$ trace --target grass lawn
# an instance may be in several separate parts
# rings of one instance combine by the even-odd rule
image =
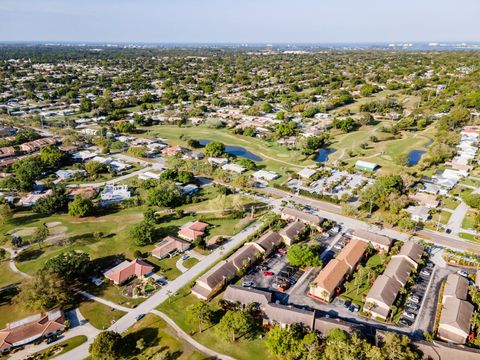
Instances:
[[[182,274],[180,270],[176,267],[176,263],[182,255],[178,255],[171,257],[167,257],[160,260],[152,256],[146,259],[146,260],[159,268],[156,271],[156,273],[165,277],[168,281],[172,281]]]
[[[27,310],[18,304],[15,304],[12,300],[17,293],[17,289],[8,289],[10,290],[5,290],[0,293],[0,328],[5,328],[6,324],[12,322],[17,321],[34,314],[39,313],[36,311]]]
[[[8,285],[20,283],[24,278],[18,274],[10,270],[8,257],[6,260],[0,261],[0,288]]]
[[[208,357],[202,353],[198,352],[194,347],[178,338],[174,330],[163,320],[157,316],[152,314],[148,314],[142,319],[133,325],[129,330],[126,336],[128,340],[131,340],[134,345],[138,339],[143,338],[145,342],[146,346],[142,352],[131,357],[133,359],[145,360],[154,357],[163,359],[196,360],[207,359]]]
[[[475,224],[475,215],[476,215],[475,211],[469,210],[466,215],[462,222],[462,228],[465,229],[473,229],[473,228]]]
[[[125,313],[121,311],[117,310],[98,302],[92,301],[85,301],[80,304],[79,309],[82,315],[89,321],[91,325],[101,330],[108,328],[112,324],[112,320],[117,320],[122,317]]]
[[[197,324],[193,324],[187,317],[185,309],[190,305],[199,301],[194,295],[190,294],[188,289],[184,288],[178,292],[177,296],[173,297],[170,302],[166,301],[157,308],[165,313],[177,323],[182,329],[188,333],[194,333],[193,338],[206,346],[219,352],[233,357],[240,360],[262,359],[269,360],[275,359],[269,352],[265,345],[264,340],[258,338],[253,340],[239,339],[235,344],[218,337],[213,326],[202,333],[197,333],[198,328]],[[218,298],[211,300],[211,304],[214,309],[218,307]]]
[[[48,359],[54,358],[71,350],[81,345],[87,341],[87,337],[83,335],[79,335],[55,344],[48,348],[42,351],[38,352],[33,355],[37,358]],[[57,352],[54,351],[60,349],[62,350]]]
[[[470,241],[475,241],[473,242],[477,241],[475,239],[475,235],[468,233],[460,232],[458,235],[459,237]]]
[[[89,283],[86,288],[87,291],[93,294],[106,300],[111,301],[118,304],[123,306],[132,308],[139,304],[143,302],[147,298],[138,298],[134,299],[123,295],[123,286],[119,286],[109,283],[105,282],[99,286],[94,285],[93,283]],[[129,283],[125,284],[128,285]]]
[[[364,298],[372,286],[375,279],[384,269],[385,255],[378,253],[369,258],[364,266],[358,266],[351,280],[344,285],[346,291],[340,296],[345,300],[349,300],[352,302],[363,306],[364,302]]]
[[[183,266],[187,268],[188,269],[192,267],[198,263],[199,261],[198,259],[194,258],[190,257],[192,258],[189,258],[183,262]]]
[[[457,208],[456,207],[461,203],[457,200],[452,198],[446,198],[441,201],[441,207],[453,210]]]
[[[445,225],[449,223],[448,222],[452,214],[451,212],[446,211],[442,210],[440,214],[440,222]]]

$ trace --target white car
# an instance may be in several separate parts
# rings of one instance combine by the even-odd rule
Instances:
[[[413,303],[418,304],[420,302],[420,298],[419,297],[415,295],[412,295],[407,299]]]
[[[419,273],[422,275],[426,276],[430,276],[431,274],[430,272],[426,270],[423,270]]]
[[[464,270],[459,270],[458,269],[457,274],[463,277],[468,278],[468,273]]]
[[[404,311],[403,313],[403,317],[404,316],[410,319],[414,320],[416,316],[414,313],[409,313],[411,312]]]

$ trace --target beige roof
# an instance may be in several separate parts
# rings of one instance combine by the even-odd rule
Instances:
[[[345,276],[350,270],[348,266],[344,261],[340,261],[337,259],[331,259],[327,264],[320,272],[314,280],[313,282],[315,283],[317,287],[324,289],[330,293],[332,293]]]
[[[226,289],[224,295],[224,299],[231,302],[237,302],[246,305],[253,303],[257,303],[264,307],[270,302],[272,301],[272,295],[270,292],[261,290],[242,287],[233,285],[229,285]]]
[[[344,261],[352,270],[355,267],[362,257],[368,245],[365,241],[357,240],[353,239],[347,244],[337,256],[336,259],[340,261]]]
[[[436,196],[434,195],[421,192],[419,192],[409,197],[416,201],[420,203],[420,205],[427,206],[425,207],[435,208],[438,206],[439,202],[436,198]]]
[[[259,249],[255,245],[251,244],[246,244],[234,253],[228,260],[230,262],[237,268],[235,269],[241,269],[246,267],[252,264],[257,258],[261,253]]]
[[[424,248],[421,244],[416,243],[412,241],[408,241],[406,242],[405,242],[400,251],[398,255],[401,255],[406,256],[413,260],[413,261],[418,262],[421,258],[423,254]]]
[[[208,285],[211,290],[221,283],[225,279],[229,280],[235,276],[237,270],[231,262],[221,261],[215,266],[197,280]]]
[[[259,245],[264,249],[267,254],[268,254],[272,251],[274,247],[280,245],[282,239],[279,233],[271,231],[269,231],[259,239],[255,242]]]
[[[300,233],[305,229],[305,224],[301,221],[297,221],[289,224],[284,228],[280,230],[279,234],[288,238],[292,240]]]
[[[307,327],[313,328],[315,317],[315,313],[311,311],[304,310],[288,306],[271,303],[269,303],[265,308],[264,312],[266,316],[270,321],[278,323],[283,325],[287,325],[299,323]]]
[[[190,247],[190,243],[184,240],[176,238],[172,236],[167,236],[158,244],[156,246],[152,251],[152,255],[161,258],[176,250],[182,252],[186,250]]]
[[[393,240],[388,237],[378,234],[361,229],[358,229],[354,231],[352,235],[364,241],[370,242],[373,244],[378,244],[386,247],[390,247]]]
[[[444,297],[452,297],[463,300],[466,300],[468,291],[468,280],[460,275],[453,274],[448,275],[446,283],[443,294]]]
[[[473,309],[473,305],[466,301],[454,298],[448,298],[445,302],[443,309],[441,313],[439,325],[442,327],[448,325],[449,328],[457,330],[461,334],[465,334],[464,338],[469,334],[470,328],[470,323],[474,308]],[[440,336],[443,337],[441,333]]]
[[[397,296],[398,292],[402,285],[397,281],[385,275],[381,275],[374,281],[373,285],[367,295],[367,299],[371,299],[379,302],[384,304],[389,307],[392,306]]]
[[[282,213],[288,216],[293,217],[299,220],[305,221],[305,222],[318,225],[320,223],[321,219],[321,218],[316,215],[301,211],[298,210],[293,208],[287,207],[282,208]]]
[[[402,286],[405,286],[412,270],[414,266],[411,262],[406,259],[402,257],[392,257],[383,274],[398,281]]]

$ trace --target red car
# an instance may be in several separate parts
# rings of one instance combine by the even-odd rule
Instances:
[[[285,255],[286,254],[286,250],[284,249],[278,249],[278,251],[277,252],[282,255]]]
[[[274,273],[270,271],[265,271],[264,270],[263,275],[269,277],[274,275]]]

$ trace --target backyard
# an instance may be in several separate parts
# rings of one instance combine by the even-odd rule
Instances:
[[[96,328],[102,330],[106,329],[125,314],[124,312],[117,310],[98,302],[94,301],[85,301],[80,304],[79,309],[81,313],[90,324]]]

